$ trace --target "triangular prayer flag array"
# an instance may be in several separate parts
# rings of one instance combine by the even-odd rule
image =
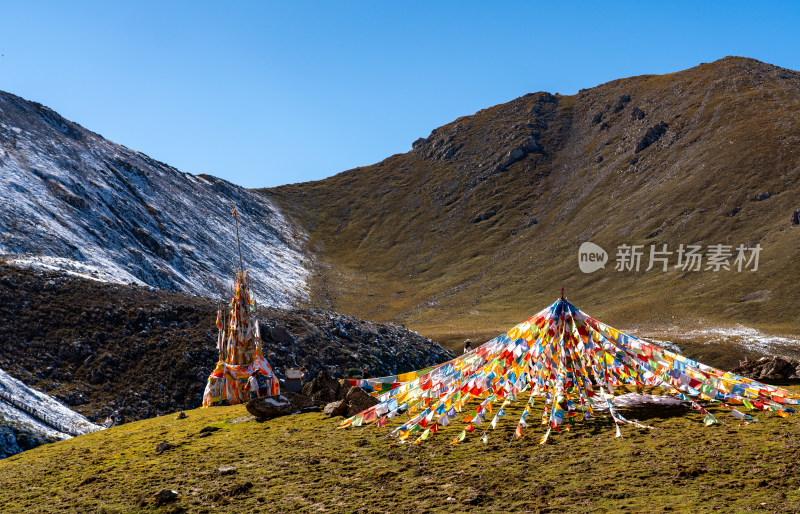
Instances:
[[[619,331],[585,314],[565,299],[561,298],[531,318],[468,353],[434,367],[395,376],[349,382],[372,391],[381,402],[341,423],[340,428],[381,420],[378,426],[385,426],[384,414],[408,410],[409,419],[390,433],[401,442],[431,426],[413,442],[421,442],[448,426],[470,400],[480,400],[479,405],[460,421],[466,423],[451,444],[457,445],[486,420],[493,403],[500,402],[496,412],[481,434],[481,441],[486,442],[488,428],[495,429],[500,419],[506,416],[505,406],[517,401],[518,394],[529,391],[531,395],[515,428],[515,438],[521,438],[536,404],[542,406],[541,419],[547,430],[539,442],[545,445],[552,431],[569,430],[579,418],[590,419],[598,402],[607,408],[616,428],[616,437],[622,437],[619,425],[630,424],[640,428],[652,428],[624,418],[614,407],[614,388],[626,385],[660,387],[703,414],[706,426],[720,422],[695,400],[713,401],[730,410],[735,419],[756,421],[753,417],[735,409],[733,405],[749,410],[762,410],[786,417],[800,401],[800,395],[711,367]]]

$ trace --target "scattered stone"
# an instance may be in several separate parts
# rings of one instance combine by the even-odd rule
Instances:
[[[188,417],[184,412],[180,412],[176,418],[178,420],[186,419]]]
[[[483,503],[486,497],[478,490],[471,487],[469,487],[463,491],[464,493],[460,501],[464,505],[477,506]]]
[[[217,431],[221,430],[220,429],[219,427],[209,426],[203,427],[200,431],[201,434],[205,433],[209,433]]]
[[[222,476],[226,476],[235,474],[237,472],[237,468],[233,466],[224,466],[226,467],[221,467],[217,469],[218,474]]]
[[[163,452],[176,447],[176,446],[166,441],[163,441],[156,446],[155,450],[157,454],[159,454],[163,453]]]
[[[731,211],[726,214],[727,217],[733,217],[741,211],[740,207],[736,206],[738,207],[734,207]]]
[[[252,482],[248,482],[250,481],[237,485],[227,491],[227,496],[236,496],[248,492],[253,486]]]
[[[246,407],[248,412],[260,420],[307,411],[312,408],[317,408],[312,399],[301,394],[291,392],[287,392],[280,395],[271,396],[253,399],[247,402]]]
[[[644,118],[645,117],[645,113],[639,108],[638,107],[634,107],[631,113],[631,116],[633,120],[640,120]]]
[[[325,415],[329,417],[333,417],[342,415],[346,413],[348,409],[348,404],[346,400],[340,400],[331,402],[326,405],[323,411]]]
[[[606,130],[610,127],[609,126],[606,122],[602,122],[600,126],[600,129],[601,131]]]
[[[599,124],[602,120],[602,113],[597,113],[592,119],[592,124],[595,125]]]
[[[528,228],[537,224],[538,224],[538,219],[534,217],[529,220],[526,225],[526,228]]]
[[[761,192],[756,196],[755,200],[758,201],[762,201],[767,199],[771,197],[772,196],[771,192]]]
[[[751,292],[743,296],[738,300],[741,302],[763,302],[770,299],[772,290],[759,290]]]
[[[162,489],[155,494],[156,502],[161,505],[169,503],[176,500],[178,497],[178,492],[173,490],[167,489]]]
[[[795,210],[792,215],[792,226],[800,226],[800,210]]]
[[[94,482],[98,480],[99,476],[97,475],[90,475],[85,478],[79,485],[78,483],[78,487],[83,487],[81,486],[87,485]]]
[[[638,157],[635,156],[631,159],[630,164],[631,165],[635,165],[638,161],[639,160]]]
[[[492,210],[487,211],[476,216],[472,221],[472,223],[478,223],[489,219],[497,214],[497,210],[496,209],[492,209]]]
[[[601,163],[603,161],[603,157],[601,156],[597,156],[596,161],[594,162],[599,163]]]
[[[677,478],[695,478],[707,472],[706,469],[695,467],[697,466],[692,466],[691,468],[685,469],[680,470],[677,474]]]
[[[347,416],[350,417],[362,411],[379,403],[378,399],[370,395],[359,387],[353,387],[347,394],[346,398],[348,405],[348,409]]]

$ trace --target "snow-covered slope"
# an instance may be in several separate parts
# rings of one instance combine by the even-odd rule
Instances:
[[[111,142],[63,118],[51,109],[6,93],[0,93],[0,253],[18,255],[21,264],[83,272],[98,279],[151,286],[211,296],[225,295],[238,258],[232,212],[237,205],[244,263],[251,273],[257,297],[264,304],[286,307],[305,294],[306,270],[301,249],[305,234],[292,225],[271,201],[218,178],[185,174],[143,154]]]
[[[51,439],[64,439],[98,430],[102,427],[92,423],[85,417],[73,411],[53,398],[45,394],[28,387],[20,381],[0,370],[0,419],[13,423],[36,435]]]

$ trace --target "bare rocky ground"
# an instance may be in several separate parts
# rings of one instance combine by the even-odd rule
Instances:
[[[0,264],[0,368],[29,385],[58,399],[95,422],[114,410],[120,410],[128,421],[199,407],[206,380],[216,361],[216,302],[208,298],[141,287],[102,283],[56,273],[28,270]],[[418,369],[453,358],[452,354],[433,341],[397,325],[375,323],[313,309],[292,310],[259,309],[265,355],[281,379],[288,367],[306,365],[309,380],[324,369],[334,377],[360,377],[365,366],[373,376],[389,375]]]

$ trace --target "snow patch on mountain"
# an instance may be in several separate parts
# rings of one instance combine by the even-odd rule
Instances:
[[[23,383],[0,369],[0,414],[5,420],[19,424],[31,432],[49,438],[64,439],[98,430],[102,427],[92,423],[85,417],[73,411],[50,396],[28,387]]]
[[[104,268],[70,259],[56,257],[31,255],[19,256],[7,255],[4,260],[8,263],[17,267],[51,271],[59,271],[71,276],[103,282],[129,285],[130,284],[145,286],[146,284],[132,275],[120,266],[110,263]]]
[[[256,297],[263,304],[284,308],[307,296],[306,283],[308,271],[303,250],[306,234],[291,223],[271,200],[216,177],[185,174],[143,154],[110,142],[40,105],[0,91],[0,222],[0,253],[13,254],[21,265],[61,270],[111,282],[130,283],[217,297],[227,295],[232,272],[240,266],[232,208],[237,207],[243,266],[250,271]]]

